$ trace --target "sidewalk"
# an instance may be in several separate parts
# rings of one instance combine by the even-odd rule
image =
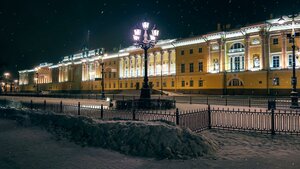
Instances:
[[[201,133],[214,140],[221,146],[216,155],[215,159],[203,158],[188,160],[159,160],[144,158],[127,156],[113,151],[90,147],[82,147],[66,140],[61,140],[49,133],[37,127],[23,127],[10,120],[4,120],[0,119],[0,169],[15,169],[19,168],[26,169],[103,169],[177,169],[214,168],[218,169],[235,168],[243,169],[254,168],[272,169],[275,168],[296,169],[300,168],[300,136],[288,136],[278,135],[274,137],[268,135],[254,134],[247,134],[243,133],[222,131],[218,132],[214,131],[206,131]]]

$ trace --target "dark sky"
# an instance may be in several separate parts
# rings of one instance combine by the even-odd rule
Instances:
[[[110,52],[115,47],[125,47],[132,44],[132,28],[138,23],[146,18],[151,23],[155,23],[161,32],[160,39],[173,38],[188,37],[192,34],[199,35],[215,31],[217,22],[224,23],[230,23],[234,27],[238,27],[250,23],[260,22],[268,18],[272,12],[275,17],[281,15],[293,13],[291,9],[295,9],[300,7],[300,0],[296,0],[292,1],[288,0],[139,0],[84,0],[80,1],[74,0],[70,1],[64,0],[21,0],[17,1],[11,0],[0,0],[0,41],[1,45],[0,68],[1,76],[5,70],[16,74],[16,70],[29,69],[43,62],[50,62],[57,63],[63,56],[72,54],[79,51],[82,47],[88,30],[90,30],[90,48],[96,48],[103,47]]]

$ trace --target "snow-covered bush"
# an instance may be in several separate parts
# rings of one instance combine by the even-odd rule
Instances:
[[[199,134],[197,135],[186,129],[181,128],[161,122],[128,121],[120,120],[104,121],[100,120],[96,120],[81,116],[74,116],[49,113],[41,113],[33,111],[28,111],[12,109],[0,109],[0,117],[4,117],[12,119],[17,119],[21,122],[27,120],[29,116],[31,124],[38,125],[46,128],[47,129],[63,135],[71,140],[84,145],[107,148],[131,155],[137,156],[161,158],[178,159],[194,158],[206,155],[212,155],[215,149],[215,145],[210,141]]]

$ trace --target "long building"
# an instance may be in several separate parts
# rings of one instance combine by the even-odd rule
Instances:
[[[293,26],[298,33],[300,29],[300,17],[297,17],[293,25],[290,19],[286,18],[287,22],[283,24],[279,24],[277,19],[273,19],[260,23],[251,25],[234,30],[228,31],[220,31],[190,38],[180,39],[171,39],[158,41],[157,45],[148,52],[148,72],[150,85],[153,89],[164,90],[186,93],[209,94],[221,94],[286,95],[290,93],[291,89],[292,63],[292,40],[286,36],[291,33]],[[69,56],[65,56],[63,60],[56,64],[43,63],[32,69],[19,71],[19,79],[20,91],[25,92],[33,92],[37,90],[43,90],[55,92],[70,92],[74,93],[95,92],[101,91],[101,81],[98,80],[102,78],[101,63],[104,63],[104,87],[107,92],[118,92],[124,90],[137,90],[141,88],[144,74],[143,61],[143,50],[131,46],[114,53],[105,53],[102,48],[77,53]],[[299,53],[300,40],[298,36],[295,40],[297,50],[296,65],[296,71],[299,75]]]

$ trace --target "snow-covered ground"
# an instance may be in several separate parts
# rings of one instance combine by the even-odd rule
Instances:
[[[106,150],[99,148],[87,147],[83,147],[63,139],[62,140],[43,130],[37,127],[25,127],[17,125],[16,121],[0,119],[0,169],[16,169],[20,168],[25,169],[88,169],[139,169],[166,169],[170,168],[175,169],[206,168],[235,168],[244,169],[248,168],[273,169],[300,169],[300,136],[279,135],[273,136],[256,133],[248,134],[240,132],[216,131],[205,131],[201,133],[207,137],[214,140],[219,144],[219,149],[215,158],[201,158],[190,160],[159,160],[127,156],[113,151]]]

